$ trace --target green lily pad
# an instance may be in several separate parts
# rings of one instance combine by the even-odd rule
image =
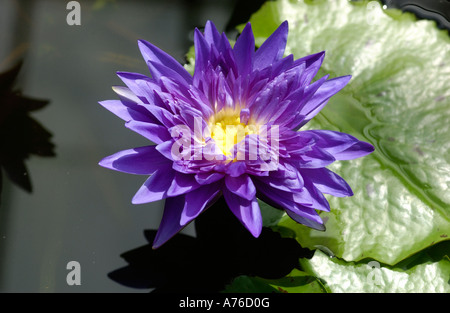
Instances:
[[[392,265],[423,249],[448,238],[450,231],[450,83],[450,39],[447,32],[439,30],[432,21],[417,21],[412,14],[404,14],[395,10],[383,10],[377,1],[349,2],[345,0],[325,1],[298,1],[280,0],[265,3],[261,9],[250,18],[257,44],[261,44],[284,20],[288,20],[290,28],[286,52],[296,58],[326,50],[326,56],[318,77],[328,73],[332,77],[352,74],[352,79],[348,86],[330,100],[326,108],[307,125],[309,129],[330,129],[348,133],[362,140],[372,143],[376,148],[374,153],[361,159],[337,162],[329,168],[343,177],[354,189],[354,196],[349,198],[329,197],[331,212],[321,214],[328,230],[320,232],[298,224],[284,215],[278,225],[292,229],[301,245],[310,248],[321,248],[346,261],[356,261],[368,258]],[[317,262],[331,266],[344,266],[318,254]]]
[[[445,241],[428,248],[406,259],[394,266],[383,264],[377,261],[368,259],[357,262],[348,262],[330,255],[329,252],[316,251],[312,259],[300,258],[300,265],[304,271],[294,269],[290,274],[283,278],[270,280],[258,277],[244,276],[237,277],[227,286],[223,292],[230,293],[237,293],[241,292],[250,293],[315,293],[344,292],[349,293],[353,292],[362,293],[366,292],[401,293],[409,292],[422,293],[448,293],[450,289],[450,261],[448,257],[450,250],[450,241]]]
[[[376,261],[358,262],[358,263],[342,261],[335,257],[331,257],[318,250],[311,260],[302,259],[301,263],[312,275],[319,275],[325,282],[331,292],[361,293],[363,292],[374,293],[378,292],[389,293],[407,293],[411,292],[418,293],[446,293],[450,292],[450,286],[448,282],[450,274],[450,261],[446,258],[438,262],[429,262],[417,265],[405,271],[400,269],[382,265]]]
[[[331,291],[321,281],[314,276],[298,270],[299,269],[294,269],[290,274],[283,278],[270,280],[261,278],[260,277],[242,276],[235,278],[231,284],[227,286],[223,292],[228,293],[240,293],[244,292],[251,293],[325,293]]]

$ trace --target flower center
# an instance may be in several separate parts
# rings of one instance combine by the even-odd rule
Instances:
[[[224,108],[212,116],[211,117],[209,123],[210,133],[211,131],[211,137],[215,142],[218,147],[225,156],[232,158],[233,156],[232,150],[233,146],[240,142],[248,135],[257,133],[257,126],[248,124],[248,110],[237,108],[236,109],[230,108]]]

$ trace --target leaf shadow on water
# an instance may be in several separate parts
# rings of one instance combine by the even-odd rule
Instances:
[[[280,234],[268,228],[264,227],[259,238],[255,238],[248,232],[231,212],[222,198],[196,219],[195,223],[197,238],[182,234],[178,234],[161,247],[157,249],[152,249],[152,243],[156,234],[156,230],[145,230],[144,234],[149,244],[124,253],[120,256],[129,264],[108,274],[112,280],[128,287],[146,289],[155,288],[152,292],[219,292],[236,277],[241,275],[256,276],[268,279],[275,279],[284,277],[299,265],[299,258],[305,257],[309,258],[313,256],[313,251],[303,248],[293,238],[282,238]]]
[[[23,62],[19,62],[12,68],[0,74],[0,166],[12,182],[27,192],[32,192],[32,186],[30,176],[24,161],[32,155],[47,157],[51,157],[55,156],[54,145],[51,141],[52,134],[47,130],[37,121],[30,116],[29,113],[43,108],[48,105],[49,101],[45,100],[35,99],[22,95],[20,89],[15,88],[15,83]],[[0,172],[0,189],[2,186],[2,176]]]
[[[30,115],[30,113],[44,108],[49,104],[48,100],[31,98],[22,94],[21,89],[16,86],[18,77],[22,67],[23,61],[19,61],[9,69],[0,74],[0,232],[6,235],[9,221],[8,197],[2,197],[3,188],[7,187],[3,180],[7,177],[12,183],[28,193],[32,193],[32,180],[25,161],[32,156],[47,157],[53,157],[56,155],[54,150],[56,145],[51,141],[52,133]],[[1,272],[4,266],[6,249],[7,244],[3,240],[0,246],[0,277],[2,277]],[[3,281],[0,278],[0,287]]]

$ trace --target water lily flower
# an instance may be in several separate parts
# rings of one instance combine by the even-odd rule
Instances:
[[[323,231],[324,225],[317,211],[329,211],[330,207],[323,193],[339,197],[353,196],[352,190],[343,178],[325,167],[337,160],[348,160],[364,156],[372,152],[373,146],[347,134],[328,130],[299,130],[325,106],[329,99],[346,85],[352,77],[346,76],[329,79],[328,75],[312,82],[324,59],[324,51],[295,60],[292,55],[284,56],[288,33],[288,22],[282,23],[268,39],[255,51],[255,43],[250,22],[246,25],[232,48],[224,33],[220,34],[213,23],[208,20],[203,33],[196,29],[194,38],[195,52],[195,67],[193,76],[175,59],[151,43],[139,40],[139,47],[151,73],[151,78],[141,74],[117,72],[127,87],[113,87],[120,99],[99,102],[106,108],[126,122],[125,126],[143,136],[155,144],[121,151],[103,159],[99,165],[118,171],[149,176],[132,200],[135,205],[165,199],[164,213],[152,247],[157,248],[167,241],[223,196],[229,208],[254,237],[258,237],[262,228],[262,219],[258,199],[284,211],[297,222]]]

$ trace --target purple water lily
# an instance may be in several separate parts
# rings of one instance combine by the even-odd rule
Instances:
[[[101,166],[123,172],[150,176],[136,194],[131,202],[138,204],[166,199],[162,220],[153,244],[154,249],[161,246],[222,196],[230,209],[253,236],[258,237],[262,228],[262,218],[257,198],[284,211],[297,222],[313,228],[323,230],[323,222],[316,210],[330,211],[329,205],[323,193],[339,197],[353,196],[352,190],[343,178],[325,167],[337,160],[348,160],[364,156],[373,151],[373,146],[347,134],[328,130],[299,130],[325,106],[329,99],[348,83],[350,76],[330,79],[326,76],[312,82],[324,58],[324,51],[295,60],[292,55],[283,57],[288,34],[288,23],[284,22],[256,51],[250,23],[246,25],[233,48],[224,34],[220,34],[212,22],[207,22],[203,34],[197,28],[195,32],[195,69],[193,77],[173,58],[149,42],[139,40],[139,47],[151,73],[151,78],[140,74],[121,72],[117,74],[128,87],[113,87],[120,99],[99,102],[107,109],[126,121],[125,126],[157,144],[121,151],[100,161]]]

